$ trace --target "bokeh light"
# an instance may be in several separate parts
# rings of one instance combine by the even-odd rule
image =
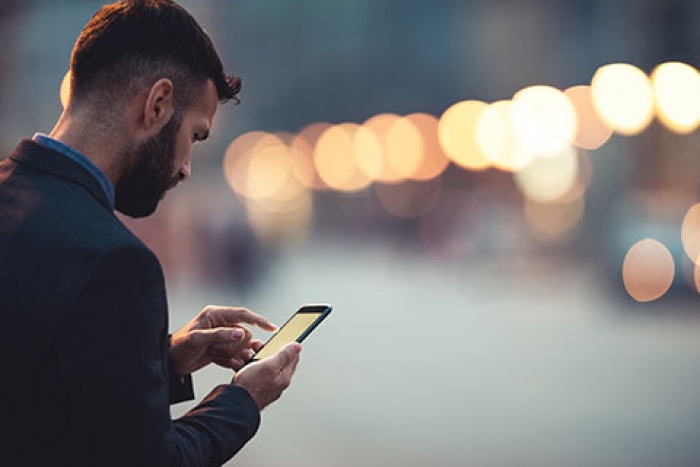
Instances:
[[[653,117],[654,96],[659,119],[675,132],[688,132],[697,128],[700,117],[700,74],[694,68],[674,61],[657,66],[650,79],[635,66],[620,63],[600,67],[589,85],[572,86],[563,92],[551,86],[529,86],[515,93],[512,100],[501,100],[490,104],[475,100],[461,101],[447,108],[439,118],[424,112],[403,116],[389,113],[376,114],[361,124],[316,122],[295,133],[270,133],[255,131],[244,134],[231,143],[224,156],[224,173],[229,184],[245,201],[251,223],[259,234],[271,240],[286,230],[301,233],[312,217],[313,190],[362,191],[373,184],[376,200],[388,214],[401,218],[420,218],[420,235],[426,250],[438,256],[466,257],[479,239],[483,216],[480,204],[467,191],[445,193],[441,176],[451,162],[464,169],[479,171],[492,168],[513,173],[514,184],[524,196],[522,212],[532,236],[550,245],[571,240],[582,224],[586,208],[585,193],[593,175],[593,166],[585,150],[595,150],[607,142],[615,131],[629,136],[642,131]],[[689,209],[682,227],[683,247],[694,263],[700,258],[700,206]],[[628,253],[627,263],[650,248],[645,242]],[[474,228],[464,228],[466,217],[475,222]],[[635,298],[644,302],[646,296],[635,291]],[[299,226],[292,220],[299,214]]]
[[[599,148],[609,140],[613,133],[613,129],[602,120],[595,109],[593,102],[591,87],[587,85],[581,85],[568,88],[564,92],[571,102],[576,112],[578,121],[577,132],[574,139],[573,144],[578,147],[583,149],[594,150]]]
[[[511,172],[520,170],[529,164],[535,157],[535,153],[522,146],[514,131],[512,116],[513,105],[511,101],[502,100],[491,104],[480,113],[476,128],[476,137],[478,146],[489,161],[491,165],[498,169]]]
[[[514,174],[516,184],[524,195],[531,200],[542,203],[554,202],[560,199],[569,192],[577,185],[579,172],[578,154],[575,148],[570,147],[554,157],[538,158],[522,170]]]
[[[359,125],[352,123],[344,123],[337,125],[331,126],[322,133],[317,142],[314,151],[314,165],[319,176],[328,186],[334,189],[346,192],[352,192],[359,191],[369,186],[372,180],[359,170],[355,162],[353,141]]]
[[[382,144],[373,132],[364,126],[360,126],[355,131],[352,142],[354,162],[357,168],[371,180],[377,180],[381,179],[384,172],[386,163],[384,155],[384,149]]]
[[[591,84],[593,102],[596,110],[604,121],[617,132],[626,135],[636,135],[645,129],[653,119],[654,97],[650,81],[645,73],[633,65],[621,63],[616,63],[600,67],[594,75]]]
[[[683,219],[681,229],[681,238],[684,250],[689,259],[695,264],[700,264],[700,203],[697,203],[688,209]]]
[[[485,102],[474,100],[457,102],[445,110],[439,120],[438,132],[440,144],[447,157],[458,165],[469,170],[479,171],[489,168],[491,164],[477,143],[476,130],[480,115],[488,107]]]
[[[638,302],[648,302],[656,300],[664,295],[669,289],[674,279],[675,269],[673,258],[667,247],[655,240],[648,238],[636,243],[630,248],[625,257],[622,269],[622,275],[624,286],[630,296]]]
[[[406,116],[405,119],[413,123],[420,133],[422,140],[424,153],[420,164],[414,172],[412,178],[416,180],[423,181],[429,180],[438,177],[446,169],[449,164],[449,160],[439,143],[438,134],[438,120],[435,116],[425,113],[414,113]]]
[[[409,119],[402,117],[393,122],[386,132],[384,145],[386,153],[386,159],[393,172],[399,175],[400,179],[408,179],[413,177],[423,163],[425,151],[421,133],[418,127]]]
[[[293,137],[289,145],[293,150],[296,156],[304,160],[310,168],[311,177],[309,181],[308,188],[319,190],[328,189],[327,185],[322,181],[316,172],[313,162],[314,153],[314,149],[318,139],[325,130],[333,125],[327,122],[315,122],[304,127]]]
[[[400,166],[401,162],[401,146],[400,142],[395,142],[392,135],[392,143],[389,143],[389,136],[392,131],[392,126],[402,118],[395,114],[385,113],[372,116],[361,125],[372,134],[378,143],[378,147],[371,150],[371,157],[379,157],[382,162],[376,166],[382,169],[373,180],[388,183],[396,183],[406,178],[401,172],[394,167],[394,163]],[[363,146],[367,149],[368,145],[367,136],[363,136],[360,140],[364,142]],[[363,167],[366,167],[367,161],[367,156],[356,155],[355,158],[362,157],[364,162]]]
[[[244,198],[250,197],[248,182],[249,167],[255,159],[257,153],[267,148],[276,147],[286,147],[280,138],[270,133],[259,131],[252,131],[239,136],[226,149],[223,161],[223,167],[224,175],[227,181],[236,194]]]
[[[694,68],[689,65],[678,62],[666,62],[656,67],[652,73],[651,77],[656,103],[656,112],[660,122],[673,131],[685,134],[695,131],[700,121],[700,73]]]
[[[247,180],[248,197],[263,203],[268,202],[274,202],[276,206],[280,204],[287,204],[308,190],[308,181],[310,177],[309,168],[300,157],[294,157],[294,151],[284,146],[271,146],[257,152],[248,167]]]
[[[254,155],[248,168],[247,179],[247,192],[249,198],[258,199],[269,197],[275,193],[284,185],[291,174],[291,168],[287,156],[287,148],[284,146],[274,146],[263,149]]]
[[[71,86],[70,82],[71,80],[71,71],[69,70],[64,76],[61,82],[59,95],[61,104],[64,110],[67,107],[70,96]]]
[[[225,153],[223,163],[224,176],[235,193],[243,200],[249,224],[258,238],[265,242],[284,243],[305,238],[310,228],[313,208],[313,199],[310,187],[313,176],[311,164],[307,157],[295,148],[285,144],[285,140],[291,142],[295,136],[291,134],[275,134],[259,131],[252,131],[239,136],[229,145]]]
[[[511,114],[513,127],[515,134],[525,151],[533,153],[539,156],[545,156],[558,154],[573,143],[577,131],[578,121],[574,107],[562,91],[550,86],[539,85],[525,88],[516,93],[512,99],[513,104]]]

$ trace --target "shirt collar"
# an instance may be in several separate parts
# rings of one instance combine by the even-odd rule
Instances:
[[[75,149],[69,146],[61,141],[42,133],[36,133],[33,138],[35,142],[43,146],[51,149],[57,152],[83,167],[97,180],[104,191],[111,209],[114,210],[115,206],[115,193],[114,188],[103,172],[91,161],[84,155]]]

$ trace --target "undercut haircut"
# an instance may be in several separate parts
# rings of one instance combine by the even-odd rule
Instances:
[[[239,102],[238,95],[242,85],[239,77],[224,74],[223,64],[208,35],[186,10],[172,0],[123,0],[106,5],[99,10],[88,23],[75,43],[71,58],[71,102],[108,105],[129,100],[145,87],[149,87],[161,78],[168,78],[174,83],[174,105],[183,111],[190,107],[198,89],[210,78],[215,85],[219,101],[224,102],[231,100]]]

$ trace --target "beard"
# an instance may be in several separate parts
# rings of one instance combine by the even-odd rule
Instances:
[[[135,148],[133,162],[124,173],[115,186],[115,207],[119,212],[134,218],[142,218],[152,214],[167,191],[172,188],[179,182],[180,178],[174,167],[176,138],[182,122],[183,115],[181,111],[176,111],[171,118],[158,134],[145,141]]]

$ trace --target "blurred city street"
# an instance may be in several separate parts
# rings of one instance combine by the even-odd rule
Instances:
[[[700,309],[696,300],[642,306],[613,293],[594,267],[524,258],[476,261],[447,269],[416,255],[378,246],[362,246],[320,241],[286,254],[277,261],[259,291],[244,299],[223,288],[214,291],[184,286],[172,291],[173,327],[183,324],[199,309],[209,303],[247,305],[281,323],[297,305],[311,301],[333,302],[335,312],[307,339],[295,380],[280,402],[265,410],[259,435],[229,465],[346,466],[446,466],[469,465],[506,467],[541,466],[694,466],[700,462],[700,399],[696,391],[700,383]],[[195,376],[198,396],[230,378],[228,371],[210,368]],[[174,407],[177,414],[189,407],[185,404]]]

